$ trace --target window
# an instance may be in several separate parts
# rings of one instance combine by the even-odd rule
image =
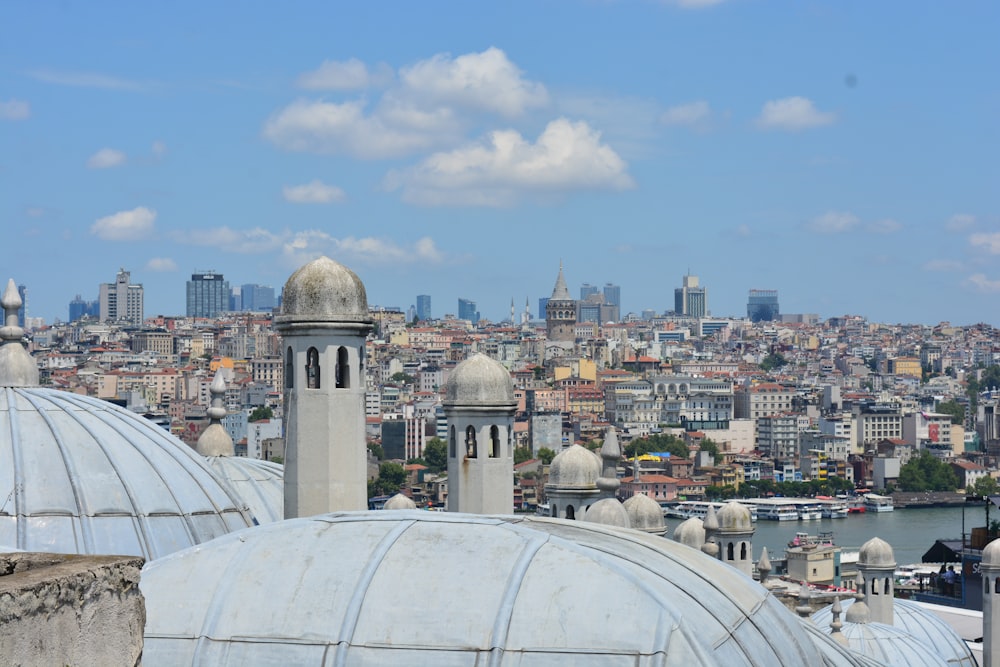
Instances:
[[[575,511],[573,505],[568,505],[566,509],[566,519],[575,520]]]
[[[337,354],[336,375],[336,388],[350,388],[350,376],[348,348],[339,346]]]
[[[293,382],[294,372],[293,352],[291,347],[287,347],[286,354],[284,372],[284,384],[285,388],[293,388],[294,384]]]
[[[500,443],[499,430],[496,425],[492,425],[490,429],[490,443],[489,458],[500,458]]]
[[[453,424],[450,428],[449,445],[449,455],[452,459],[456,457],[456,436],[455,427]]]
[[[477,458],[477,446],[475,428],[471,425],[466,428],[466,438],[465,442],[466,448],[466,454],[467,458]]]
[[[321,386],[320,367],[318,350],[314,347],[310,347],[307,352],[306,363],[306,387],[309,389],[319,389]]]

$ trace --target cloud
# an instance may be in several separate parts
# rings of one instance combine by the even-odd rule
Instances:
[[[976,220],[975,216],[968,214],[955,214],[950,217],[946,223],[946,229],[950,231],[962,231],[974,226]]]
[[[987,293],[996,293],[1000,292],[1000,280],[991,280],[981,273],[977,273],[968,277],[964,284],[980,292]]]
[[[849,231],[858,225],[860,221],[857,216],[849,212],[830,211],[813,219],[806,224],[807,229],[816,233],[823,234],[832,234],[843,233]]]
[[[711,110],[707,101],[696,101],[675,106],[669,108],[661,115],[660,119],[661,123],[668,125],[695,125],[705,121],[711,116]]]
[[[145,239],[152,233],[157,213],[145,207],[138,207],[128,211],[122,211],[99,219],[90,227],[90,232],[103,240],[116,241],[132,241]]]
[[[5,102],[0,102],[0,120],[9,120],[11,121],[24,120],[30,117],[30,106],[28,102],[15,99],[11,99]]]
[[[325,203],[340,202],[345,199],[345,193],[341,188],[325,184],[318,180],[314,180],[309,183],[296,186],[284,186],[283,195],[286,200],[293,203]]]
[[[101,148],[87,160],[86,167],[93,169],[100,169],[111,168],[119,166],[126,162],[126,156],[123,152],[110,148]]]
[[[152,258],[146,263],[145,270],[153,272],[173,272],[178,270],[178,266],[174,260],[170,258]]]
[[[924,263],[921,268],[926,271],[939,272],[947,272],[960,270],[964,265],[960,262],[955,260],[937,259],[933,259]]]
[[[151,151],[154,158],[161,158],[165,156],[167,152],[167,146],[163,141],[157,140],[152,143],[151,147]]]
[[[600,134],[586,123],[558,119],[549,123],[535,144],[526,140],[515,130],[494,131],[484,141],[448,152],[436,153],[408,170],[390,173],[385,182],[388,189],[402,188],[405,202],[429,205],[467,205],[500,206],[512,204],[524,194],[558,193],[582,189],[624,190],[635,186],[627,171],[627,164],[612,148],[600,142]]]
[[[986,250],[989,254],[996,255],[1000,254],[1000,232],[994,232],[990,233],[976,233],[969,236],[969,241],[972,246]]]
[[[757,125],[764,129],[775,129],[795,131],[832,124],[836,119],[836,114],[829,112],[822,112],[817,109],[812,101],[802,97],[795,96],[766,102],[763,107],[761,113],[756,120]]]
[[[868,226],[868,230],[874,233],[887,234],[898,232],[903,228],[902,224],[895,220],[891,219],[883,219],[870,223]]]
[[[748,238],[752,236],[752,231],[748,224],[743,223],[739,225],[736,230],[737,235],[742,238]]]
[[[155,85],[150,83],[133,81],[99,73],[83,72],[60,71],[45,69],[29,71],[28,75],[40,81],[51,84],[112,90],[121,90],[137,92],[147,90]]]
[[[238,230],[225,226],[221,227],[193,230],[175,230],[170,233],[170,237],[176,242],[187,245],[204,246],[210,246],[216,248],[220,251],[241,254],[259,254],[277,250],[281,248],[285,237],[281,234],[276,234],[260,227],[243,230]]]
[[[370,71],[365,63],[355,58],[344,61],[324,61],[317,70],[304,73],[299,76],[297,83],[302,88],[312,90],[341,91],[350,90],[361,90],[374,86],[384,85],[391,81],[393,77],[392,69],[388,65],[380,64]]]

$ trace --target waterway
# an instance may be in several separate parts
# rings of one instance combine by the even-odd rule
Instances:
[[[761,547],[766,546],[771,557],[780,557],[797,532],[805,532],[815,536],[822,531],[833,531],[834,543],[848,551],[856,550],[869,539],[878,536],[893,546],[897,564],[920,563],[924,553],[939,539],[961,539],[963,532],[963,507],[958,507],[898,509],[892,512],[853,514],[845,518],[804,521],[756,521],[753,542],[754,559],[759,557]],[[971,506],[964,509],[964,533],[969,534],[973,526],[986,526],[984,506]],[[989,519],[1000,519],[1000,511],[992,507]],[[670,533],[680,520],[668,519]]]

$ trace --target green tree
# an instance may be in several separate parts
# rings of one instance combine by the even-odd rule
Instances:
[[[520,446],[515,448],[513,453],[515,466],[516,465],[532,459],[532,453],[529,447],[524,446]]]
[[[983,496],[996,495],[1000,490],[1000,486],[995,479],[987,475],[981,477],[976,480],[975,484],[971,486],[968,490],[971,490],[972,494],[979,496]]]
[[[672,435],[654,434],[644,438],[637,438],[631,441],[624,449],[624,454],[627,458],[631,458],[652,452],[668,452],[673,456],[688,458],[690,454],[689,448],[682,440]]]
[[[958,487],[958,477],[949,465],[941,461],[924,449],[900,469],[898,487],[904,491],[955,491]]]
[[[381,461],[385,456],[383,448],[380,443],[369,442],[366,447],[370,450],[377,460]]]
[[[376,495],[392,495],[399,491],[406,480],[406,473],[404,468],[401,464],[389,461],[381,463],[379,467],[379,474],[376,480]]]
[[[775,352],[764,357],[760,364],[760,368],[766,372],[768,372],[780,368],[788,363],[784,356],[779,353]]]
[[[268,420],[273,418],[273,410],[267,406],[259,406],[254,409],[249,416],[248,421],[253,422],[264,420]]]
[[[396,372],[390,377],[390,381],[394,383],[407,384],[413,384],[415,380],[414,377],[404,372]]]
[[[428,466],[429,470],[436,473],[447,469],[447,445],[444,440],[435,437],[428,440],[425,445],[423,454]]]
[[[556,454],[552,449],[543,447],[537,451],[537,457],[546,465],[550,464],[552,460]]]
[[[952,424],[960,424],[964,423],[965,415],[965,406],[953,400],[939,403],[936,409],[937,412],[950,415]]]
[[[722,458],[718,445],[710,439],[704,438],[700,444],[700,451],[706,451],[712,454],[714,464],[718,465]]]
[[[603,445],[603,441],[599,440],[588,440],[584,445],[588,450],[595,451],[599,451]]]

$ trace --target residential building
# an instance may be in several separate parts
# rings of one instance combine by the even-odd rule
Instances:
[[[740,418],[758,419],[765,416],[787,413],[793,411],[793,400],[795,396],[795,389],[787,387],[774,383],[763,383],[746,387],[742,387],[734,391],[734,417]]]
[[[757,418],[757,447],[762,456],[767,456],[776,461],[785,461],[796,460],[799,455],[799,433],[797,416],[788,414],[774,414]]]

